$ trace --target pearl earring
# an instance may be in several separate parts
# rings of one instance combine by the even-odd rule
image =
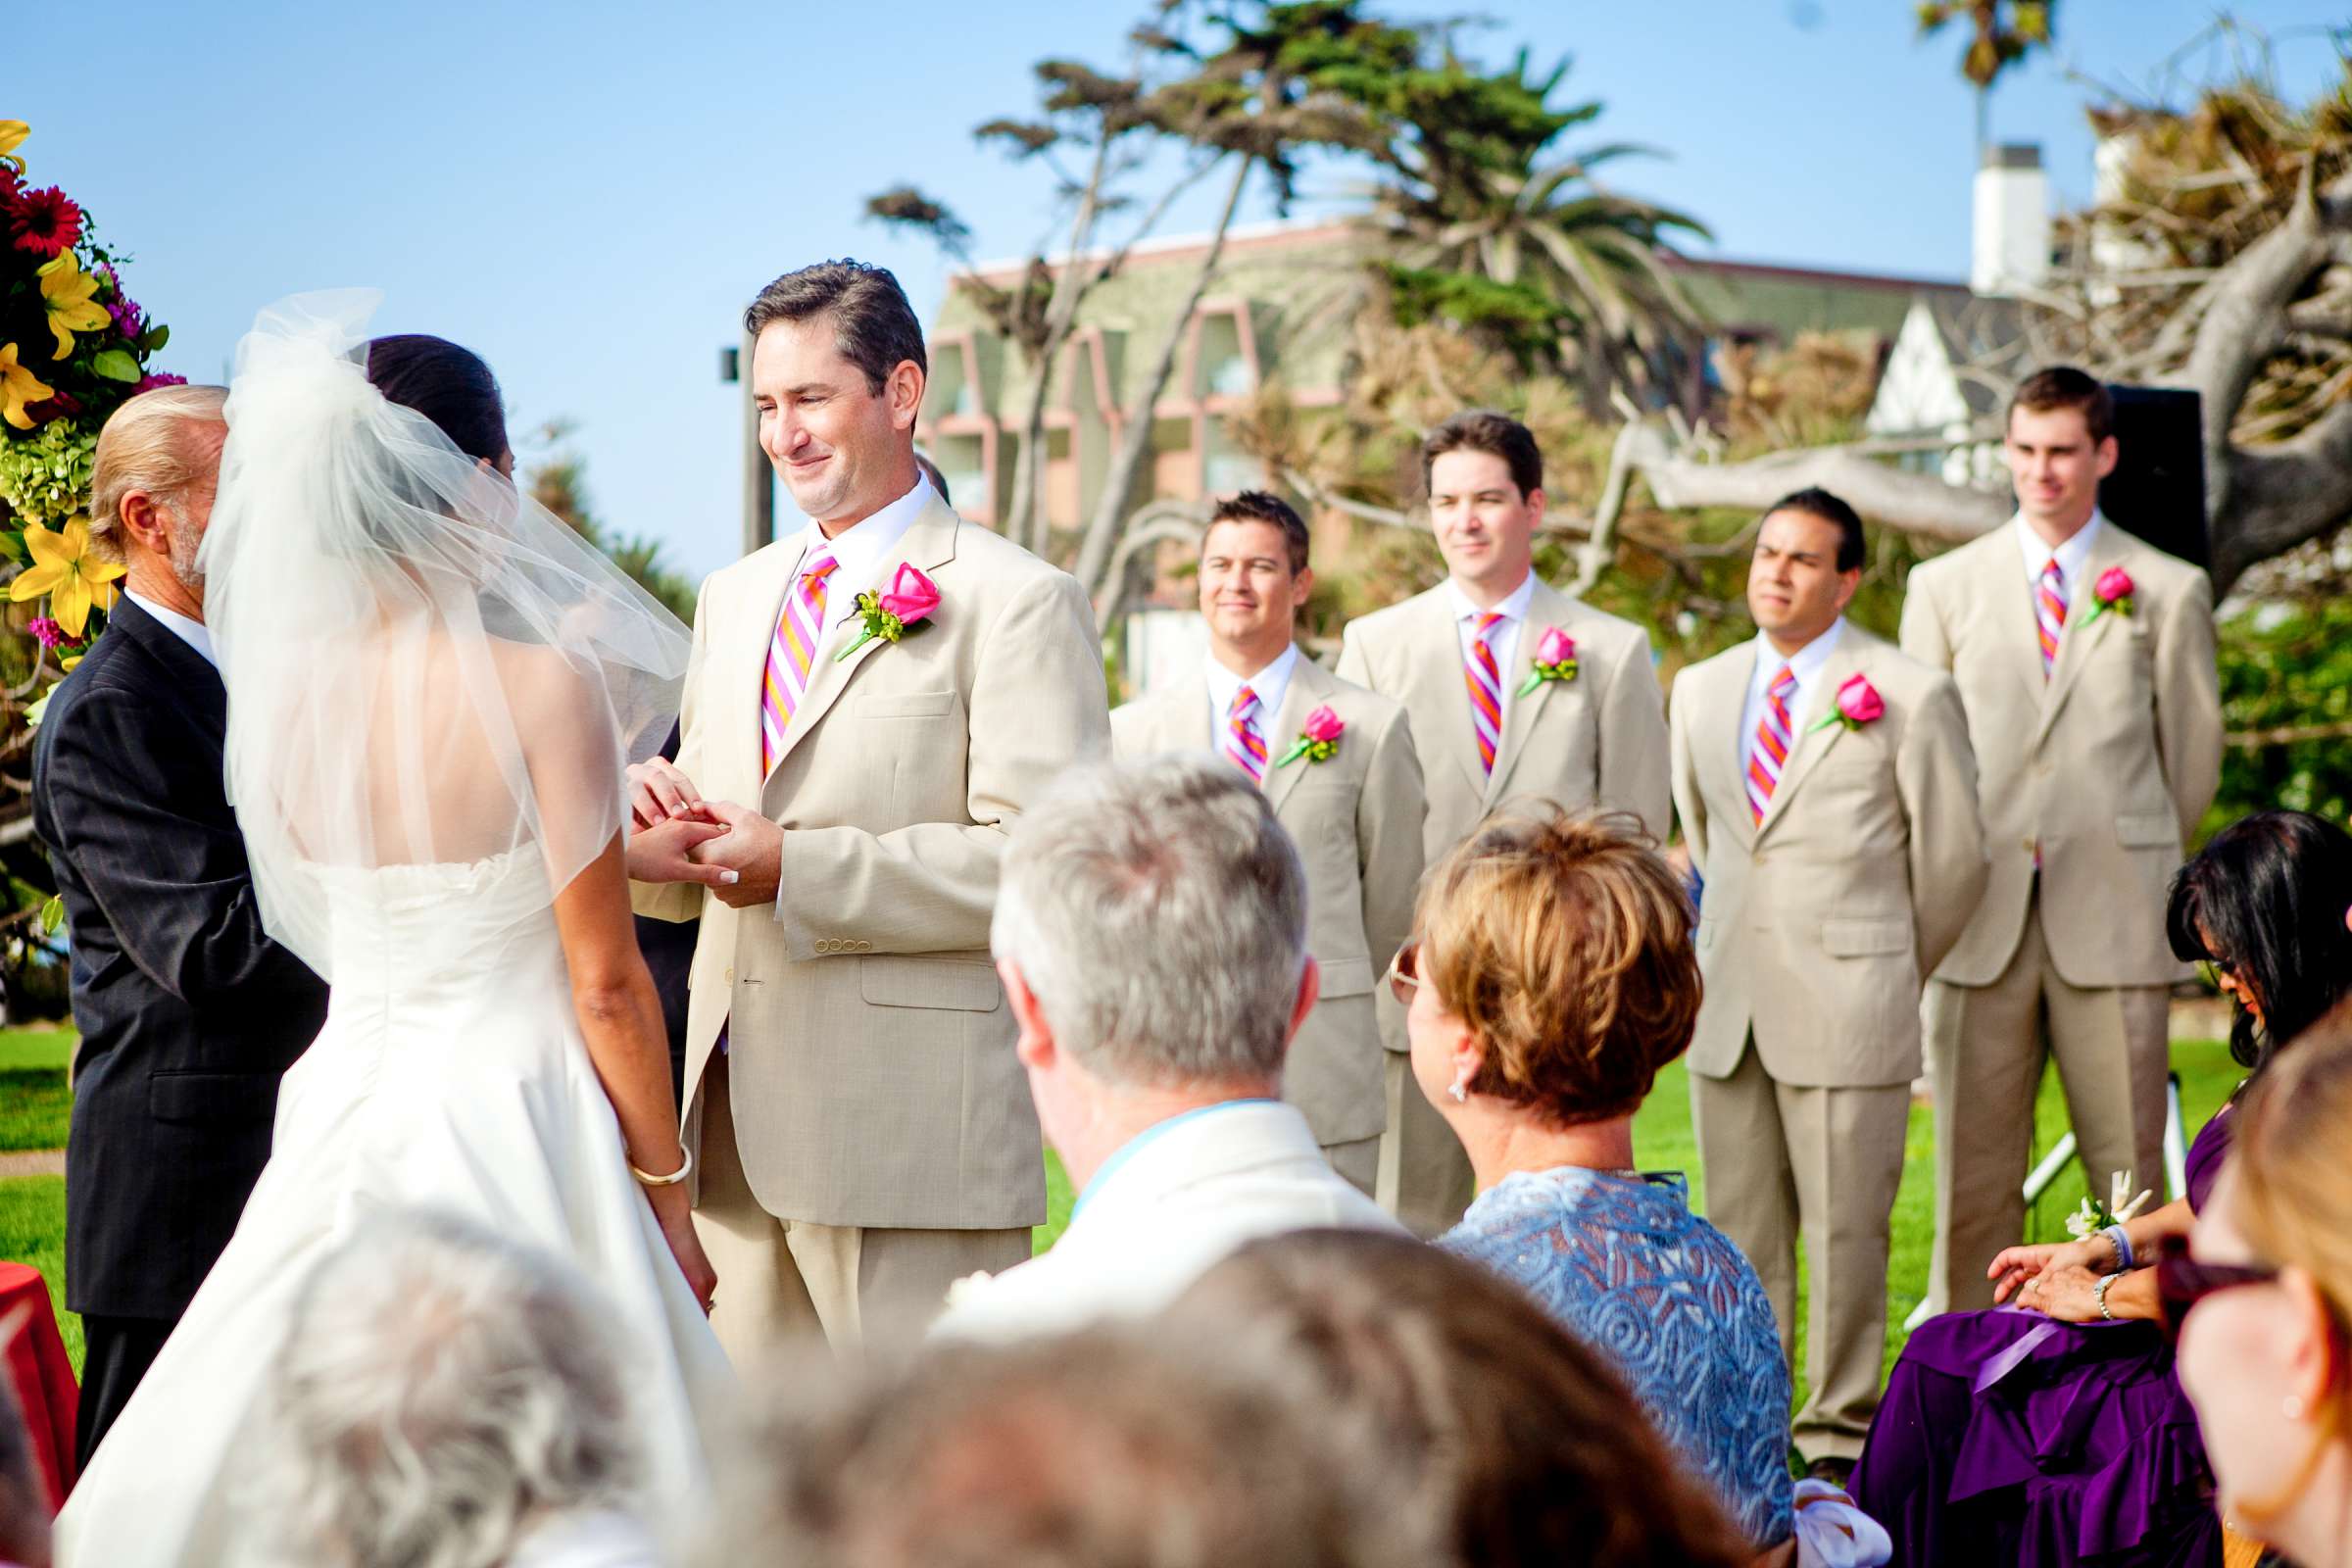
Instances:
[[[1466,1075],[1456,1078],[1450,1086],[1448,1092],[1452,1100],[1457,1102],[1466,1102],[1467,1098],[1466,1085]]]
[[[2290,1422],[2301,1422],[2306,1414],[2306,1404],[2302,1396],[2290,1394],[2281,1400],[2281,1412],[2283,1417]]]

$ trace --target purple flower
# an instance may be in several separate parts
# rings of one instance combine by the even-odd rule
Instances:
[[[158,387],[187,384],[187,377],[171,372],[149,371],[132,389],[133,396]]]
[[[65,639],[63,629],[53,617],[41,616],[30,621],[26,629],[45,650],[55,650]]]

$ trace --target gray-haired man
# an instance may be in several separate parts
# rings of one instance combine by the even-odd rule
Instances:
[[[1043,1129],[1080,1192],[1070,1226],[1052,1251],[999,1275],[960,1281],[936,1333],[974,1338],[1011,1338],[1157,1310],[1229,1251],[1259,1236],[1311,1227],[1397,1228],[1372,1201],[1330,1169],[1302,1113],[1280,1101],[1284,1054],[1317,998],[1319,975],[1306,947],[1306,883],[1298,853],[1263,794],[1233,766],[1189,754],[1074,770],[1012,830],[991,938]]]

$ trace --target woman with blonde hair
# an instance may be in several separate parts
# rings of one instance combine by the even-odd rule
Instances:
[[[1412,1069],[1420,1089],[1463,1143],[1482,1194],[1439,1245],[1512,1280],[1625,1377],[1644,1414],[1719,1500],[1753,1548],[1780,1549],[1799,1532],[1788,1465],[1790,1384],[1773,1310],[1754,1269],[1723,1233],[1690,1212],[1683,1176],[1636,1170],[1631,1122],[1661,1069],[1689,1048],[1701,996],[1690,902],[1632,813],[1570,814],[1551,805],[1493,816],[1426,875],[1414,938],[1392,965],[1391,986],[1406,1008]],[[1850,1508],[1838,1529],[1810,1509],[1805,1534],[1863,1534],[1881,1545],[1821,1554],[1823,1560],[1881,1562],[1885,1538]]]
[[[2352,1005],[2343,1005],[2308,1034],[2249,1092],[2237,1115],[2236,1146],[2185,1248],[2171,1242],[2156,1271],[2164,1327],[2177,1340],[2179,1377],[2198,1416],[2224,1517],[2241,1534],[2265,1542],[2306,1568],[2352,1566]]]

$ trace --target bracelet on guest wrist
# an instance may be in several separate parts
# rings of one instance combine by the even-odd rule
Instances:
[[[2133,1266],[2133,1251],[2124,1225],[2117,1222],[2098,1233],[2108,1239],[2115,1251],[2117,1272],[2130,1271]]]
[[[2102,1319],[2108,1321],[2117,1321],[2108,1305],[2107,1297],[2109,1289],[2117,1280],[2123,1277],[2120,1272],[2103,1275],[2094,1287],[2094,1298]]]

